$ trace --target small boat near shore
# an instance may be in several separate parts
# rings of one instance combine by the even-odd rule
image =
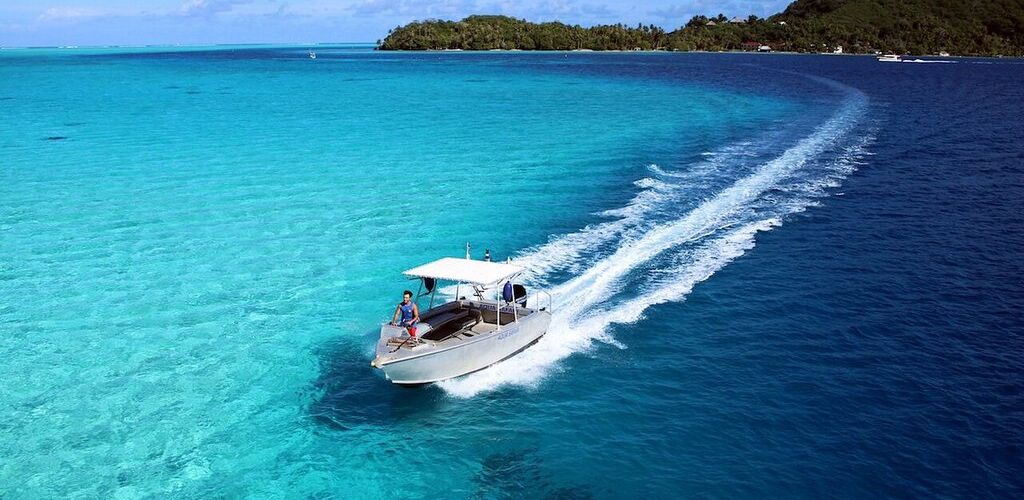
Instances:
[[[523,286],[512,282],[526,270],[513,264],[470,259],[445,258],[405,271],[404,275],[421,282],[414,300],[429,296],[429,304],[412,333],[407,328],[387,323],[381,326],[374,359],[370,366],[381,370],[389,381],[400,385],[420,385],[456,377],[481,370],[515,355],[539,340],[546,332],[551,320],[551,297],[543,292],[529,296]],[[455,300],[434,307],[439,281],[456,284]],[[527,306],[541,295],[547,296],[547,306]],[[499,298],[489,298],[499,287],[501,291]],[[470,291],[472,298],[458,295],[463,290]]]
[[[901,56],[894,54],[883,54],[885,55],[878,56],[877,59],[880,62],[901,62]]]

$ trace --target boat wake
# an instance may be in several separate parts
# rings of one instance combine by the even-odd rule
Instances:
[[[873,137],[868,133],[858,137],[853,132],[864,116],[868,100],[861,92],[831,81],[821,81],[844,94],[840,108],[813,131],[779,152],[779,137],[770,134],[759,141],[736,144],[715,152],[689,168],[673,172],[651,164],[649,177],[635,181],[639,191],[627,206],[603,213],[609,220],[554,238],[547,243],[526,250],[513,260],[532,270],[529,285],[547,290],[555,298],[552,321],[547,334],[535,345],[516,356],[483,371],[439,383],[443,389],[453,396],[468,397],[508,385],[533,386],[560,366],[558,362],[575,353],[587,352],[598,342],[625,348],[612,334],[612,326],[637,322],[654,305],[683,300],[697,284],[707,279],[755,245],[756,234],[781,225],[788,216],[806,210],[857,167]]]

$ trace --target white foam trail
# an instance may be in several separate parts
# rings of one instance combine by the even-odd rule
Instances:
[[[555,271],[564,270],[574,271],[582,256],[614,240],[630,237],[632,231],[647,229],[647,220],[649,216],[663,206],[685,194],[686,190],[704,187],[710,181],[725,177],[729,172],[729,167],[735,167],[735,157],[750,151],[750,142],[725,146],[713,153],[712,157],[692,165],[688,169],[679,171],[667,171],[652,163],[647,167],[657,178],[643,178],[633,183],[642,190],[622,208],[604,211],[600,215],[616,219],[610,221],[587,226],[579,231],[557,237],[545,244],[524,251],[514,260],[530,269],[530,274],[524,278],[533,285],[542,285],[546,283],[544,278]],[[670,184],[659,179],[672,179]]]
[[[710,178],[721,169],[726,160],[720,157],[693,166],[690,170],[679,172],[669,172],[652,163],[647,168],[659,178],[674,179],[672,184],[657,179],[643,178],[633,183],[641,189],[630,202],[621,208],[604,211],[598,214],[615,220],[587,226],[579,231],[557,237],[547,243],[521,253],[515,260],[531,271],[525,279],[535,285],[545,284],[544,277],[558,270],[574,270],[582,256],[614,240],[629,236],[632,231],[645,229],[647,217],[660,207],[677,198],[689,182]],[[731,146],[722,150],[722,155],[727,155],[737,146]]]
[[[609,325],[636,322],[651,305],[683,299],[696,284],[708,278],[754,245],[755,233],[780,225],[783,216],[804,210],[823,189],[837,184],[853,167],[850,150],[834,164],[832,170],[790,186],[781,185],[811,160],[825,152],[848,134],[863,115],[867,100],[859,91],[839,86],[849,95],[842,107],[824,124],[778,156],[704,201],[678,219],[650,228],[638,234],[628,234],[626,229],[644,225],[644,216],[673,189],[671,185],[654,180],[643,180],[637,185],[645,189],[626,208],[613,212],[622,219],[588,227],[525,253],[518,261],[541,273],[564,268],[567,263],[576,263],[598,244],[618,239],[622,240],[611,254],[594,262],[577,276],[549,290],[556,301],[550,330],[537,344],[507,361],[477,373],[439,384],[451,395],[467,397],[508,384],[529,385],[537,383],[562,359],[574,353],[585,351],[598,341],[619,345],[608,333]],[[636,297],[616,303],[612,300],[632,275],[660,260],[666,252],[691,243],[698,246],[680,262],[668,269],[657,270],[671,278],[643,289]],[[796,198],[783,201],[767,198],[766,204],[774,208],[769,214],[758,215],[759,202],[770,189],[794,193]]]
[[[587,319],[579,324],[581,329],[605,327],[612,324],[629,324],[642,319],[644,311],[654,305],[680,300],[690,293],[695,285],[709,278],[727,264],[741,256],[755,245],[756,232],[765,231],[782,224],[779,218],[770,218],[741,226],[701,247],[693,254],[692,260],[663,272],[671,278],[656,286],[648,289],[642,294],[630,300],[618,305],[614,309]]]
[[[716,272],[754,246],[754,235],[781,223],[777,218],[743,226],[709,242],[696,252],[693,261],[672,270],[673,279],[633,299],[608,310],[595,311],[576,324],[571,324],[563,314],[554,317],[548,334],[537,344],[509,360],[477,373],[460,379],[444,381],[439,384],[450,394],[459,397],[471,397],[479,393],[509,384],[532,386],[548,375],[557,362],[577,352],[583,352],[590,348],[596,339],[626,349],[606,332],[609,325],[634,323],[641,319],[645,310],[654,305],[681,299],[691,291],[696,284],[709,278]]]
[[[637,240],[624,242],[613,254],[595,263],[580,276],[554,289],[551,293],[568,299],[559,306],[582,312],[591,305],[598,303],[612,291],[617,281],[638,266],[674,246],[691,241],[696,237],[728,221],[731,215],[801,167],[811,158],[819,154],[848,130],[859,116],[862,105],[848,105],[814,133],[800,141],[777,158],[765,164],[751,175],[741,179],[678,220],[650,230]]]
[[[530,274],[526,278],[534,284],[543,283],[542,277],[558,270],[571,268],[578,262],[582,255],[623,235],[631,229],[641,225],[652,208],[667,201],[672,195],[673,186],[655,179],[645,178],[633,183],[642,190],[627,204],[619,209],[604,211],[600,215],[616,219],[610,221],[588,226],[579,231],[558,237],[543,245],[517,256],[515,260],[529,269]]]

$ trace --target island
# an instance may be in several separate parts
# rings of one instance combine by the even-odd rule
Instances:
[[[766,18],[757,17],[695,16],[671,33],[658,26],[640,24],[634,27],[621,24],[586,27],[555,22],[536,23],[501,15],[474,15],[458,21],[444,20],[416,21],[394,29],[376,45],[381,50],[476,50],[711,51],[783,51],[809,53],[848,53],[941,54],[988,56],[1024,56],[1024,0],[979,0],[968,2],[953,0],[795,0],[784,11]]]

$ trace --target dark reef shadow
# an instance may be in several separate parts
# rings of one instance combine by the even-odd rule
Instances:
[[[568,486],[559,484],[559,476],[547,470],[537,446],[494,453],[486,456],[480,463],[480,469],[472,478],[476,487],[472,498],[490,499],[507,498],[584,499],[594,498],[593,493],[585,486]]]
[[[388,381],[370,365],[372,355],[366,347],[372,342],[372,337],[361,338],[355,343],[350,336],[346,342],[326,345],[320,353],[320,375],[312,384],[313,399],[308,410],[311,418],[317,424],[340,430],[346,430],[363,425],[396,426],[434,413],[445,400],[445,395],[439,388],[431,386],[404,387],[395,385]]]
[[[356,432],[370,425],[396,434],[409,427],[434,427],[440,432],[447,432],[446,423],[452,422],[453,414],[469,410],[492,419],[514,418],[514,414],[494,408],[492,412],[466,408],[463,402],[451,399],[438,386],[401,387],[391,383],[369,365],[372,352],[370,348],[376,336],[376,331],[359,337],[346,336],[323,345],[318,351],[320,374],[310,385],[310,396],[307,413],[316,433]],[[486,446],[499,448],[483,455],[477,471],[472,478],[470,498],[490,499],[519,498],[567,499],[590,499],[596,497],[591,486],[567,480],[545,463],[541,447],[537,445],[523,445],[522,438],[509,436],[500,442],[489,442]],[[487,397],[501,398],[510,396],[492,394]]]

